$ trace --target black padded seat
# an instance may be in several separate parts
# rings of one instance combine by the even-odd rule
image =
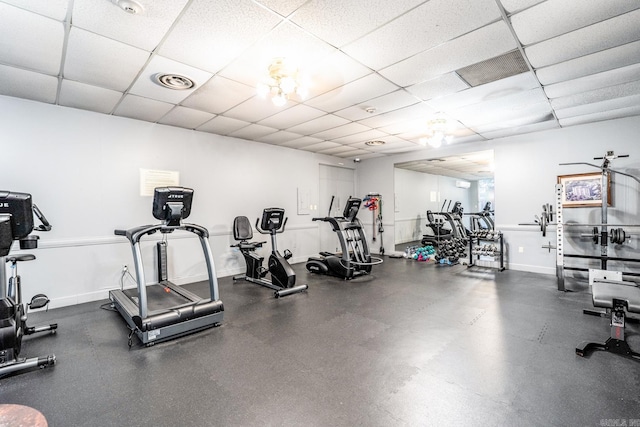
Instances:
[[[626,301],[627,312],[640,313],[640,288],[637,284],[630,282],[625,282],[595,279],[593,283],[592,288],[593,303],[595,307],[614,309],[613,300],[617,300]]]

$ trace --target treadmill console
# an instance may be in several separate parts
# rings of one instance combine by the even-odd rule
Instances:
[[[153,216],[157,219],[167,222],[167,225],[174,226],[179,225],[181,219],[185,219],[190,215],[193,195],[193,189],[181,187],[159,187],[154,189],[153,210]]]

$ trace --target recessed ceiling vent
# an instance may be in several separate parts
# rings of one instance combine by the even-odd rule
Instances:
[[[370,146],[380,146],[385,145],[385,142],[380,140],[371,140],[373,141],[369,141],[365,142],[365,145]]]
[[[519,50],[515,50],[497,57],[493,58],[456,70],[457,74],[472,87],[481,85],[502,79],[529,71],[527,64]]]
[[[195,83],[188,77],[176,74],[156,74],[154,81],[163,87],[175,90],[186,90],[195,87]]]

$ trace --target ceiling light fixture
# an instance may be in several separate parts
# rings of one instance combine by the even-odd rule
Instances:
[[[180,75],[176,74],[164,73],[159,73],[154,76],[154,81],[163,87],[175,90],[184,90],[191,89],[195,87],[195,82],[191,79],[185,76]]]
[[[427,144],[434,148],[438,148],[444,144],[448,144],[452,142],[454,136],[450,135],[447,135],[448,125],[446,118],[437,118],[435,119],[429,120],[427,124],[428,128],[428,133],[426,136],[419,139],[419,143],[426,146]]]
[[[258,83],[257,88],[258,95],[264,98],[271,97],[273,104],[279,107],[284,106],[293,95],[297,95],[299,98],[304,99],[308,93],[307,85],[303,83],[298,67],[289,60],[282,58],[275,58],[268,69],[268,76],[265,80]]]
[[[365,145],[370,146],[380,146],[385,145],[385,141],[377,140],[371,140],[373,141],[369,141],[365,142]]]

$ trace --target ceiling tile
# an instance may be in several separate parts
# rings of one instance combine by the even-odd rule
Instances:
[[[463,107],[455,110],[447,111],[447,114],[453,117],[468,127],[473,128],[486,124],[512,120],[522,117],[528,118],[532,116],[536,117],[551,113],[551,107],[542,89],[538,88],[526,92],[522,92],[492,100],[485,101],[481,103]]]
[[[523,92],[540,87],[533,73],[523,73],[514,76],[462,91],[441,98],[429,100],[427,103],[437,109],[444,112],[465,106],[479,103],[485,101],[511,95],[519,92]]]
[[[523,119],[515,120],[511,122],[499,122],[489,125],[480,126],[474,129],[478,134],[488,139],[496,138],[513,135],[528,133],[536,131],[556,128],[560,128],[557,122],[551,115],[544,115],[532,116],[528,123]]]
[[[55,19],[62,22],[66,17],[68,9],[69,0],[49,0],[45,1],[39,0],[2,0],[3,2],[14,5],[23,9],[28,10]]]
[[[250,123],[243,121],[227,117],[221,116],[216,116],[211,120],[198,127],[197,130],[217,134],[224,135],[228,135],[240,129],[250,125]]]
[[[591,123],[600,121],[640,115],[640,105],[633,105],[635,106],[615,110],[611,110],[563,119],[559,119],[560,124],[564,127],[574,125]]]
[[[460,78],[457,73],[451,72],[427,81],[408,87],[407,91],[423,100],[427,100],[444,96],[458,92],[469,88],[469,85]]]
[[[308,146],[316,144],[322,142],[323,140],[319,138],[315,138],[307,136],[280,144],[281,146],[299,149]]]
[[[572,95],[587,91],[614,85],[631,82],[636,80],[640,80],[640,63],[632,65],[576,79],[550,85],[544,87],[545,92],[549,98],[555,98]]]
[[[326,115],[287,129],[289,131],[305,135],[309,135],[349,123],[349,121],[343,118],[330,114]]]
[[[247,100],[255,95],[255,87],[251,87],[216,75],[200,87],[181,103],[182,105],[216,114],[219,114]]]
[[[358,122],[372,128],[379,128],[396,123],[407,121],[413,119],[425,119],[427,116],[436,112],[431,106],[424,103],[420,103],[400,109],[390,112],[367,118]]]
[[[333,156],[344,158],[363,158],[368,155],[372,153],[372,152],[365,150],[357,149],[349,151],[337,153]]]
[[[513,13],[520,10],[530,7],[541,2],[546,0],[500,0],[500,2],[508,13]]]
[[[283,107],[276,107],[270,100],[255,96],[225,112],[225,116],[249,122],[257,122],[278,113],[286,110],[291,107],[291,102]]]
[[[288,16],[308,0],[256,0],[256,2],[262,4],[277,13],[283,16]]]
[[[353,147],[340,145],[341,146],[321,150],[318,152],[319,154],[334,155],[341,153],[349,152],[353,151]]]
[[[246,139],[253,140],[264,137],[265,136],[276,132],[279,130],[265,126],[254,124],[249,125],[231,133],[229,136]]]
[[[65,79],[62,81],[59,98],[59,104],[64,106],[88,110],[107,114],[111,112],[121,98],[123,94],[119,92]]]
[[[635,81],[593,90],[569,96],[551,99],[551,104],[555,110],[559,110],[576,106],[593,103],[627,96],[640,94],[640,81]]]
[[[622,0],[610,2],[604,2],[597,0],[583,0],[577,8],[575,3],[564,0],[548,0],[511,17],[512,25],[521,43],[525,46],[576,30],[622,14],[640,7],[640,2],[633,0]]]
[[[344,136],[362,132],[369,130],[371,128],[358,123],[352,122],[336,128],[326,130],[312,135],[314,137],[323,139],[328,140]]]
[[[355,121],[398,109],[418,103],[418,99],[412,95],[401,89],[377,98],[372,99],[366,102],[366,105],[353,106],[336,112],[335,114],[344,118]],[[370,112],[366,111],[366,110],[373,107],[374,111]]]
[[[0,64],[0,95],[11,96],[49,103],[55,103],[56,99],[58,83],[58,78],[51,76],[34,72],[19,69]]]
[[[366,34],[423,2],[423,0],[352,0],[347,2],[340,0],[317,0],[308,2],[293,15],[292,21],[322,39],[337,47],[340,47]],[[358,19],[352,19],[357,15]]]
[[[131,88],[130,93],[170,103],[178,103],[194,92],[197,88],[205,83],[211,78],[212,74],[156,55],[151,60],[142,71]],[[155,82],[155,77],[160,74],[178,74],[188,77],[193,80],[196,84],[194,88],[183,90],[177,90],[165,88]]]
[[[302,104],[298,104],[286,110],[280,112],[259,122],[259,124],[280,129],[286,129],[324,115],[326,115],[326,113],[322,111]]]
[[[142,13],[136,14],[129,14],[110,1],[80,0],[73,0],[73,25],[107,37],[151,52],[158,46],[165,34],[171,27],[174,20],[178,17],[188,1],[184,0],[141,0],[144,9]]]
[[[633,64],[640,62],[640,41],[636,41],[630,43],[563,62],[542,68],[536,70],[536,74],[541,83],[545,85],[556,83],[581,77]]]
[[[352,148],[365,149],[371,151],[378,152],[387,151],[391,149],[395,149],[409,146],[413,146],[414,144],[408,141],[403,140],[395,136],[387,136],[379,140],[386,142],[385,145],[371,146],[366,145],[366,142],[372,141],[372,139],[358,142],[353,144],[348,144]]]
[[[276,145],[281,145],[286,142],[292,141],[301,138],[300,134],[284,131],[280,131],[258,138],[258,141],[271,144]]]
[[[149,52],[76,28],[72,28],[69,35],[64,71],[64,78],[123,92],[131,85],[149,57]]]
[[[184,14],[178,22],[160,48],[159,53],[164,56],[212,72],[217,72],[243,51],[270,31],[281,19],[273,13],[249,0],[193,0]]]
[[[180,106],[177,106],[161,119],[158,122],[158,123],[181,127],[188,129],[195,129],[211,119],[216,115],[209,113]]]
[[[51,75],[58,75],[60,70],[61,58],[64,36],[64,27],[62,23],[55,20],[32,13],[0,2],[0,61],[5,64],[12,65]]]
[[[367,131],[354,134],[347,136],[332,139],[332,142],[343,144],[354,144],[360,142],[383,139],[389,136],[387,133],[378,130],[372,129]]]
[[[388,66],[422,51],[432,48],[438,45],[476,29],[500,18],[500,12],[494,0],[430,0],[343,48],[342,50],[371,68],[378,69]],[[414,30],[407,32],[407,27]]]
[[[581,116],[595,113],[599,113],[607,111],[633,107],[640,105],[640,94],[636,94],[634,95],[626,96],[585,104],[575,106],[564,109],[557,109],[556,114],[559,119],[565,119],[570,117]]]
[[[310,78],[309,74],[313,72],[321,61],[320,59],[335,51],[335,48],[312,36],[295,25],[285,21],[274,29],[253,45],[247,49],[238,57],[221,71],[220,75],[228,77],[254,87],[260,82],[268,79],[269,73],[269,67],[273,64],[275,59],[284,58],[289,62],[295,64],[303,78]]]
[[[319,143],[303,147],[302,148],[303,150],[308,151],[317,152],[333,148],[342,147],[340,146],[342,145],[327,141],[324,141]]]
[[[174,107],[174,104],[171,104],[134,95],[128,94],[122,100],[114,112],[114,115],[127,117],[150,122],[156,122]]]
[[[502,20],[464,35],[460,37],[423,52],[384,69],[380,71],[381,74],[402,87],[409,86],[484,60],[492,58],[515,49],[517,45],[508,27]]]
[[[617,46],[634,41],[640,40],[640,9],[609,19],[525,48],[525,53],[533,67],[537,68],[557,63]]]
[[[396,86],[376,74],[371,74],[362,78],[307,101],[307,104],[328,112],[333,112],[371,99],[398,89]]]

